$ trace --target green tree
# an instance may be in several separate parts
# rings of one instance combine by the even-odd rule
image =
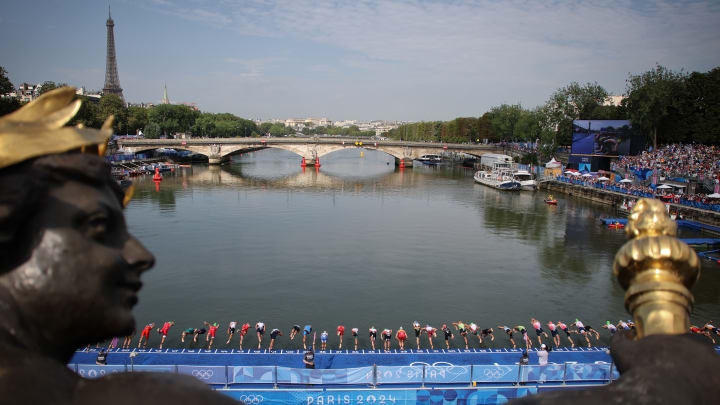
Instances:
[[[127,132],[130,134],[136,134],[146,126],[148,121],[147,116],[147,109],[143,107],[135,106],[131,106],[127,108]]]
[[[491,108],[491,122],[495,131],[501,139],[506,141],[520,139],[519,135],[516,131],[517,124],[524,110],[523,109],[520,104],[512,105],[502,104],[501,106]]]
[[[658,131],[662,129],[664,123],[671,115],[675,97],[680,93],[686,75],[681,72],[674,72],[658,64],[655,68],[638,75],[630,75],[626,82],[626,97],[623,101],[633,126],[644,133],[653,142],[653,147],[657,149],[658,139]]]
[[[190,132],[195,122],[196,118],[200,116],[200,112],[196,111],[189,106],[168,104],[162,104],[150,108],[147,112],[148,123],[152,122],[159,125],[164,136],[170,136],[179,132]]]
[[[660,143],[679,142],[697,142],[705,144],[720,144],[720,67],[716,67],[707,73],[693,72],[683,79],[683,83],[673,102],[669,118],[663,121],[663,131],[659,139]]]
[[[0,66],[0,95],[2,95],[13,92],[14,91],[14,87],[7,76],[7,71],[3,68],[5,67]]]
[[[268,134],[270,132],[270,128],[271,128],[273,124],[268,122],[264,122],[266,123],[262,123],[259,127],[259,133],[262,135]]]
[[[557,140],[563,145],[570,145],[572,142],[572,120],[595,119],[592,115],[596,108],[602,105],[608,97],[607,91],[601,86],[596,83],[588,83],[583,86],[576,82],[572,82],[567,86],[559,89],[555,91],[545,105],[551,125],[557,128]]]
[[[127,133],[127,110],[124,101],[118,96],[111,94],[106,94],[101,97],[98,107],[98,117],[99,121],[104,122],[105,119],[111,115],[114,115],[113,128],[114,133],[119,134],[123,134]]]
[[[147,122],[149,123],[145,126],[144,137],[150,139],[155,139],[160,138],[162,134],[162,130],[159,124],[155,122]]]
[[[74,98],[82,100],[81,106],[78,112],[69,123],[71,125],[81,124],[87,127],[94,128],[100,128],[103,122],[103,119],[101,119],[97,101],[85,96],[77,96]]]
[[[52,81],[44,81],[37,92],[41,95],[47,92],[63,86],[63,84],[59,85]]]

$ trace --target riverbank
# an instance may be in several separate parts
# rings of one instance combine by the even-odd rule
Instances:
[[[561,182],[556,180],[540,183],[540,187],[553,192],[559,192],[580,198],[615,207],[619,213],[626,215],[627,211],[620,209],[624,201],[636,201],[641,198],[633,195],[580,185]],[[712,211],[687,206],[681,204],[669,203],[671,211],[676,212],[684,219],[714,226],[720,226],[720,213]]]

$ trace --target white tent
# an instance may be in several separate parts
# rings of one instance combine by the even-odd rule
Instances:
[[[664,184],[661,185],[656,187],[658,189],[671,189],[672,187],[668,185]]]
[[[706,196],[708,197],[706,198],[711,198],[716,199],[720,198],[720,194],[718,193],[714,193]]]
[[[547,168],[556,168],[561,166],[562,164],[562,163],[554,159],[554,157],[544,166]]]
[[[608,177],[602,176],[597,179],[600,181],[606,181],[611,180]]]
[[[623,179],[619,181],[621,182],[619,183],[632,183],[633,181],[629,179]]]
[[[564,172],[564,174],[566,174],[571,175],[576,173],[577,172],[569,171],[570,170]]]
[[[586,173],[582,174],[582,177],[591,177],[593,176],[589,173]]]

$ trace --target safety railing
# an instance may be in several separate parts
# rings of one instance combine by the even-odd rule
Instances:
[[[117,372],[169,372],[190,375],[208,384],[217,385],[305,385],[351,385],[374,386],[398,384],[407,385],[433,385],[452,384],[456,385],[471,384],[484,384],[555,383],[610,382],[617,378],[618,374],[612,363],[599,362],[595,363],[570,363],[539,365],[439,365],[417,364],[406,366],[385,366],[377,365],[344,369],[301,369],[273,366],[212,366],[190,365],[108,365],[68,364],[69,368],[85,378],[97,378]]]

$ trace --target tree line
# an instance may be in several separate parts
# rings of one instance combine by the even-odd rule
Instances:
[[[412,141],[459,142],[475,142],[487,139],[492,142],[505,141],[539,142],[542,156],[548,157],[559,146],[569,146],[572,142],[572,120],[630,120],[633,127],[646,137],[649,143],[654,145],[678,142],[683,143],[697,142],[707,144],[720,144],[720,66],[705,73],[696,72],[690,73],[672,71],[657,64],[653,69],[638,75],[628,75],[625,96],[620,105],[603,105],[610,95],[601,85],[594,83],[581,84],[574,82],[555,91],[543,105],[528,110],[519,104],[504,104],[492,108],[479,117],[460,117],[450,121],[417,122],[403,125],[388,132],[387,137]]]

